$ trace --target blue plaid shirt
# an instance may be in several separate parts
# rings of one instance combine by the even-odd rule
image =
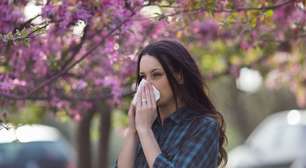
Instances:
[[[182,107],[165,119],[163,127],[157,120],[153,123],[152,129],[162,152],[158,155],[153,164],[153,168],[216,168],[218,159],[219,145],[218,124],[215,119],[197,113],[186,107]],[[138,146],[136,151],[135,168],[148,168],[148,165],[140,143]]]

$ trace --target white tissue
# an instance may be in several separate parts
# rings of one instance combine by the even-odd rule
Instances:
[[[144,79],[142,79],[137,89],[137,91],[134,96],[132,102],[133,105],[136,105],[137,96],[138,96],[140,89],[141,88],[142,88],[147,81]],[[152,85],[153,87],[153,91],[155,98],[156,103],[160,98],[160,93],[157,88]]]

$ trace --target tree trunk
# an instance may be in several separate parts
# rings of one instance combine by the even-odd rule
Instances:
[[[231,110],[232,113],[230,114],[233,114],[233,118],[237,127],[239,130],[243,139],[246,139],[250,131],[250,125],[248,122],[248,118],[246,109],[244,108],[244,104],[239,98],[239,91],[236,86],[236,79],[230,76],[230,93],[231,100],[230,100],[232,105]]]
[[[92,119],[94,115],[94,110],[90,109],[92,110],[88,110],[81,119],[77,130],[77,167],[80,168],[92,168],[91,146],[90,137],[90,128]]]
[[[109,143],[111,124],[111,110],[109,106],[105,104],[102,105],[101,102],[99,106],[100,112],[100,120],[99,131],[100,135],[99,140],[99,145],[98,150],[99,148],[98,155],[98,168],[107,168],[108,166],[108,159],[109,147]]]

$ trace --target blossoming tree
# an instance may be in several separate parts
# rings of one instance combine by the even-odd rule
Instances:
[[[299,0],[260,0],[256,1],[246,0],[150,0],[54,0],[41,1],[15,0],[1,0],[0,6],[0,102],[2,107],[17,106],[25,106],[28,101],[40,101],[46,106],[66,111],[79,124],[78,137],[79,146],[78,151],[78,167],[91,167],[89,135],[90,121],[95,114],[100,114],[101,125],[100,130],[103,134],[100,139],[99,152],[99,166],[104,168],[107,164],[107,150],[111,108],[118,105],[122,102],[122,98],[132,93],[130,86],[133,81],[135,69],[135,57],[140,48],[150,41],[165,38],[175,38],[181,40],[195,54],[203,48],[210,52],[212,46],[216,46],[220,43],[225,46],[226,50],[205,54],[198,52],[198,58],[203,65],[206,74],[203,78],[212,79],[225,75],[239,76],[239,70],[243,67],[249,67],[260,70],[266,78],[267,85],[275,88],[282,84],[291,85],[292,92],[297,96],[297,101],[300,106],[305,106],[306,102],[305,48],[306,18],[305,1]],[[34,3],[42,9],[38,14],[30,18],[25,17],[24,9],[30,3]],[[208,64],[206,60],[215,60],[216,64]]]

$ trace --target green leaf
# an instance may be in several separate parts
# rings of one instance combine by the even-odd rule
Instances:
[[[22,123],[25,124],[27,124],[40,123],[44,116],[46,111],[45,110],[43,107],[34,103],[26,103],[26,105],[22,108],[20,109],[18,108],[17,107],[14,115],[9,115],[9,121],[16,124]]]
[[[273,16],[273,10],[267,10],[265,13],[266,16],[271,17]]]

